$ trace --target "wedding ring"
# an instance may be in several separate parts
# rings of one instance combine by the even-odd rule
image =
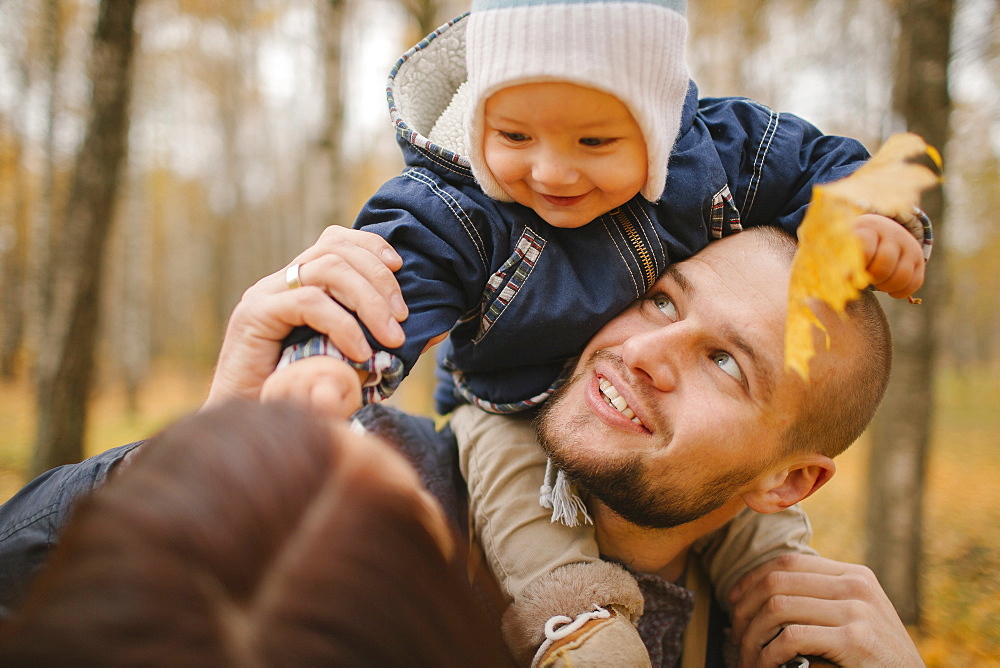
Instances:
[[[285,280],[289,289],[295,289],[303,286],[300,276],[301,263],[294,263],[286,269]]]

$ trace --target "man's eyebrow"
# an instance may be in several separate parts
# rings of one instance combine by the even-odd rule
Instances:
[[[685,295],[690,294],[693,290],[692,284],[684,274],[682,263],[678,264],[672,264],[665,270],[664,275],[674,281]]]
[[[767,360],[757,352],[757,348],[746,339],[732,325],[724,324],[721,329],[720,335],[743,353],[752,367],[756,385],[755,392],[762,402],[768,401],[773,391],[774,383],[774,378]],[[678,263],[668,267],[664,274],[674,281],[684,295],[689,298],[697,293],[697,289],[685,274],[683,263]]]

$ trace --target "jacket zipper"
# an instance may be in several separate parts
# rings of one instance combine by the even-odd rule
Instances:
[[[656,279],[655,265],[650,251],[633,223],[619,207],[609,212],[614,221],[618,223],[623,230],[637,257],[645,280],[645,290],[651,288]]]

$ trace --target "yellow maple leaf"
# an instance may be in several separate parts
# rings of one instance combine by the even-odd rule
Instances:
[[[860,215],[871,212],[898,219],[908,217],[919,204],[922,193],[940,182],[941,160],[938,152],[913,133],[892,135],[874,156],[852,175],[837,181],[814,187],[810,204],[798,232],[798,247],[791,271],[785,333],[785,368],[794,371],[808,381],[810,359],[815,355],[813,326],[826,334],[826,347],[829,348],[829,334],[810,306],[813,300],[822,300],[843,317],[846,306],[870,283],[861,242],[853,231],[854,220]]]

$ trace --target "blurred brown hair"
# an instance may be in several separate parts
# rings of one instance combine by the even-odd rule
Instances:
[[[289,406],[235,403],[184,420],[143,446],[135,461],[79,505],[52,557],[11,622],[0,629],[0,665],[135,665],[506,665],[508,661],[496,625],[487,620],[476,605],[452,550],[434,530],[415,478],[400,476],[386,445],[331,427]]]

